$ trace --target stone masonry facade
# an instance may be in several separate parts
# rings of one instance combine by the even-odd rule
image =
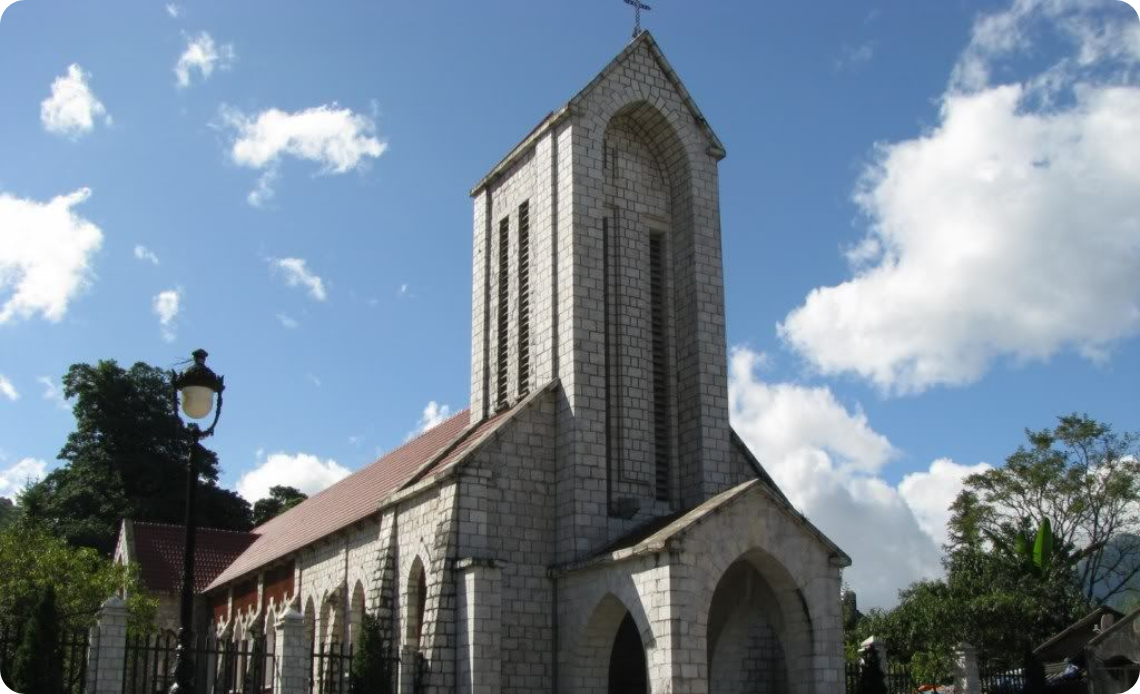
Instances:
[[[618,681],[655,693],[841,693],[844,687],[839,573],[851,560],[794,509],[729,426],[718,170],[726,152],[649,33],[641,33],[581,92],[547,118],[473,189],[474,219],[470,431],[479,438],[459,455],[415,473],[378,501],[371,515],[209,591],[214,636],[235,640],[263,633],[278,658],[279,692],[310,685],[296,655],[355,641],[363,612],[376,613],[399,665],[398,691],[496,693],[613,692]],[[618,632],[630,618],[637,628],[631,647]],[[270,575],[291,568],[291,580],[272,582]],[[526,250],[520,231],[526,217]]]

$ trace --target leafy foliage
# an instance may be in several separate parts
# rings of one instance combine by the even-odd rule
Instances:
[[[2,530],[16,521],[19,516],[19,510],[15,504],[11,500],[4,497],[0,497],[0,530]]]
[[[1040,529],[1033,550],[1038,573],[1067,572],[1075,566],[1078,584],[1087,601],[1101,604],[1130,591],[1140,575],[1140,465],[1137,434],[1117,435],[1110,427],[1080,414],[1061,417],[1056,427],[1039,431],[1027,430],[1028,446],[1019,447],[1002,467],[968,477],[952,509],[950,549],[981,548],[988,543],[1009,554],[1026,556],[1017,543],[1026,541],[1033,527]]]
[[[259,526],[306,500],[308,496],[296,488],[289,486],[272,486],[269,496],[259,500],[253,505],[253,526]]]
[[[352,684],[351,689],[355,694],[390,694],[392,690],[393,674],[393,661],[390,657],[389,645],[383,637],[380,618],[366,612],[363,615],[359,636],[355,645],[350,676]]]
[[[891,611],[872,610],[848,627],[844,644],[851,659],[859,642],[871,634],[886,639],[896,660],[910,663],[912,675],[922,683],[943,682],[951,673],[951,655],[959,642],[968,641],[992,659],[1038,677],[1039,665],[1027,657],[1031,650],[1084,615],[1095,604],[1113,599],[1120,603],[1135,602],[1133,587],[1140,579],[1140,464],[1136,456],[1136,435],[1115,435],[1109,427],[1079,414],[1062,417],[1055,429],[1027,432],[1029,442],[1008,458],[1005,467],[969,477],[954,504],[942,579],[916,582],[901,592],[899,605]]]
[[[24,627],[21,641],[15,653],[11,670],[13,682],[16,691],[40,694],[61,694],[63,687],[62,670],[58,667],[60,646],[59,616],[57,612],[54,588],[49,585],[40,589],[38,598],[31,613],[31,617]]]
[[[110,596],[125,590],[132,628],[146,631],[152,623],[158,604],[144,595],[136,566],[128,567],[114,563],[91,548],[78,548],[55,536],[24,523],[18,523],[0,533],[0,564],[4,569],[0,574],[0,623],[19,625],[31,620],[37,603],[46,589],[54,589],[53,600],[61,629],[67,630],[84,628],[93,624],[99,606]]]
[[[111,553],[122,518],[181,524],[184,507],[185,464],[193,441],[175,411],[168,373],[140,362],[125,370],[112,361],[101,361],[94,365],[73,364],[63,380],[65,398],[74,399],[75,428],[58,456],[68,463],[25,491],[20,501],[25,515],[73,543]],[[217,487],[218,463],[216,454],[206,449],[199,460],[198,514],[200,526],[248,531],[252,526],[249,505],[234,492]]]

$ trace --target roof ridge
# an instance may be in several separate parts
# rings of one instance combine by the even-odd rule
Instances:
[[[131,518],[128,518],[136,528],[140,526],[148,526],[181,529],[185,528],[185,524],[180,524],[152,521],[142,521]],[[206,532],[225,533],[237,535],[257,535],[252,531],[245,531],[221,528],[196,526],[195,532]]]

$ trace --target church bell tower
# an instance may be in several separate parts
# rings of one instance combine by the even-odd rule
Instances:
[[[560,558],[579,558],[646,520],[687,509],[744,479],[730,461],[723,281],[717,164],[726,152],[650,34],[642,31],[589,85],[545,119],[474,187],[474,238],[472,376],[472,421],[495,416],[553,382],[558,394],[557,508]]]

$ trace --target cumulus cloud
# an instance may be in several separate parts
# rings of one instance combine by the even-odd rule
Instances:
[[[187,38],[187,46],[179,58],[174,68],[179,89],[190,86],[192,71],[197,71],[202,81],[208,80],[215,69],[229,70],[237,57],[232,44],[216,45],[214,39],[204,31],[196,36]]]
[[[41,122],[48,132],[73,138],[77,138],[92,131],[99,118],[108,126],[113,122],[103,104],[99,101],[91,90],[88,83],[90,76],[77,64],[73,64],[68,67],[67,74],[56,78],[51,87],[51,95],[41,103]]]
[[[816,288],[778,327],[783,340],[823,374],[858,374],[889,394],[917,393],[936,385],[963,385],[979,380],[996,361],[1033,362],[1070,350],[1096,362],[1106,359],[1116,345],[1140,332],[1140,213],[1135,192],[1140,186],[1140,124],[1140,88],[1121,83],[1112,67],[1140,56],[1140,23],[1128,30],[1109,18],[1092,19],[1066,0],[1019,0],[1009,12],[981,17],[942,102],[939,125],[915,139],[878,146],[874,160],[857,185],[854,200],[868,222],[864,238],[847,252],[853,276],[841,284]],[[1028,46],[1030,18],[1053,17],[1059,7],[1067,10],[1056,22],[1076,44],[1075,55],[1024,83],[988,86],[992,59]],[[1100,39],[1112,33],[1131,35],[1131,49],[1109,50]],[[1063,106],[1055,105],[1059,88],[1070,87]],[[1100,67],[1100,72],[1083,71],[1085,60]]]
[[[425,407],[414,431],[410,432],[406,438],[408,440],[416,436],[433,428],[448,419],[451,415],[450,407],[445,404],[442,405],[433,400],[428,403]]]
[[[311,496],[349,475],[350,471],[331,459],[323,461],[315,455],[304,453],[290,454],[279,452],[268,455],[262,463],[241,476],[236,486],[239,494],[251,503],[268,496],[270,487],[275,486],[292,486]]]
[[[181,12],[181,7],[176,4],[172,3],[167,3],[165,6],[165,10],[170,17],[176,19],[180,16]]]
[[[11,401],[15,401],[19,399],[20,395],[15,387],[12,383],[4,374],[0,374],[0,395]]]
[[[948,540],[947,526],[951,516],[950,507],[963,487],[963,480],[970,475],[982,473],[992,468],[988,464],[982,463],[971,466],[960,465],[946,458],[941,458],[933,462],[928,470],[907,474],[898,486],[899,492],[908,503],[915,515],[920,527],[940,546],[946,544]]]
[[[928,471],[910,475],[898,489],[884,481],[879,474],[901,455],[887,438],[873,429],[861,409],[843,406],[829,389],[786,383],[767,383],[760,378],[764,356],[741,346],[731,352],[729,380],[730,412],[733,426],[795,506],[851,556],[854,564],[844,575],[859,594],[861,606],[891,606],[897,602],[897,591],[914,581],[942,574],[940,545],[945,539],[945,526],[938,519],[950,517],[945,509],[957,494],[966,468],[945,460],[936,461]],[[929,493],[934,482],[942,486],[934,494]]]
[[[151,263],[155,265],[161,264],[157,255],[143,245],[136,245],[133,252],[136,259],[142,261]]]
[[[176,327],[175,320],[180,311],[181,289],[173,289],[160,292],[152,299],[152,310],[158,316],[163,339],[171,343],[176,337]]]
[[[277,318],[282,326],[288,329],[295,329],[299,327],[299,322],[288,314],[282,313],[278,313]]]
[[[380,157],[388,146],[375,136],[375,122],[370,118],[333,103],[291,113],[277,109],[269,109],[250,117],[233,108],[222,107],[221,126],[235,131],[235,138],[229,155],[234,163],[263,172],[254,191],[249,194],[249,203],[259,207],[273,196],[273,184],[278,175],[278,167],[283,156],[318,163],[320,174],[341,174],[363,167],[368,160]]]
[[[102,244],[103,234],[97,226],[74,213],[72,208],[90,197],[90,189],[82,188],[70,194],[57,197],[45,203],[0,193],[0,325],[18,318],[29,318],[38,313],[51,322],[57,322],[63,318],[72,299],[89,284],[93,275],[91,268],[92,257]]]
[[[46,461],[28,457],[23,459],[8,467],[0,470],[0,496],[15,500],[18,495],[28,484],[37,482],[43,479],[46,473]]]
[[[312,298],[318,301],[326,301],[327,293],[322,279],[306,267],[306,260],[299,258],[274,258],[269,260],[272,268],[283,276],[288,287],[302,286],[306,288]]]

